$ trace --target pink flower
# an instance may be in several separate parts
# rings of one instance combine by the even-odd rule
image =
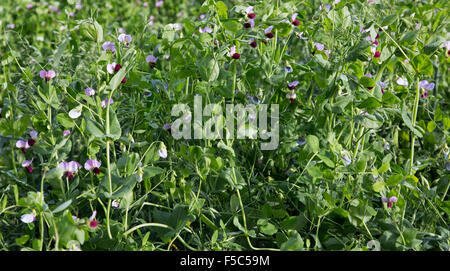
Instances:
[[[20,219],[22,222],[27,224],[30,223],[34,222],[36,217],[35,217],[34,213],[29,213],[31,214],[26,214],[22,215]]]
[[[314,44],[317,50],[322,51],[324,50],[324,45],[320,43],[316,43],[316,41]]]
[[[296,26],[300,25],[299,24],[299,22],[300,21],[296,20],[297,15],[298,17],[298,13],[294,13],[291,17],[291,23]]]
[[[83,91],[85,92],[87,96],[91,96],[95,95],[95,90],[91,88],[87,88]]]
[[[93,213],[89,218],[89,226],[93,229],[95,229],[98,225],[99,224],[95,219],[97,212],[95,209]]]
[[[95,159],[90,159],[85,162],[84,167],[87,171],[91,171],[91,169],[93,173],[97,175],[101,173],[100,172],[99,167],[101,166],[101,162]]]
[[[143,5],[143,7],[148,7],[149,6],[148,2],[144,2]]]
[[[66,130],[64,131],[63,132],[63,136],[67,136],[70,135],[71,131],[70,130]]]
[[[158,8],[162,7],[162,6],[164,2],[162,1],[157,1],[155,4],[156,7]]]
[[[398,201],[397,197],[393,196],[389,198],[389,199],[384,196],[382,196],[382,200],[383,202],[387,202],[387,206],[388,208],[392,208],[392,203],[394,203]]]
[[[249,43],[248,43],[252,48],[256,48],[257,47],[257,43],[255,42],[254,38],[250,38],[249,41]]]
[[[32,9],[33,7],[34,6],[30,3],[31,4],[27,4],[26,8],[28,9]]]
[[[123,67],[119,64],[117,64],[114,62],[110,64],[107,64],[107,72],[111,74],[113,74],[121,69]]]
[[[77,3],[75,7],[76,9],[80,10],[82,7],[81,3]]]
[[[256,15],[255,14],[254,12],[253,14],[253,6],[249,6],[246,10],[247,15],[250,19],[254,19]]]
[[[199,17],[202,21],[206,16],[205,14],[200,14]]]
[[[37,139],[38,133],[37,131],[33,130],[34,131],[30,131],[30,133],[29,133],[32,139]]]
[[[64,175],[68,178],[72,179],[74,178],[73,174],[76,174],[78,171],[78,169],[82,168],[80,164],[77,162],[76,161],[66,162],[63,161],[58,164],[58,168],[62,168],[64,171]]]
[[[291,103],[294,103],[295,102],[296,94],[294,93],[287,93],[286,96],[287,99],[290,99]]]
[[[108,101],[108,99],[104,99],[106,100],[102,101],[101,105],[103,109],[106,108]],[[112,104],[114,102],[112,98],[109,100],[109,104]]]
[[[48,82],[53,78],[56,76],[55,71],[51,70],[48,71],[42,70],[40,72],[40,77],[46,80],[46,82]]]
[[[22,163],[22,167],[23,167],[29,172],[27,173],[32,173],[33,169],[32,169],[31,165],[34,159],[33,157],[31,160],[26,160]]]
[[[104,52],[107,51],[112,51],[110,52],[115,53],[116,49],[115,48],[115,44],[112,42],[106,41],[108,42],[104,42],[102,46]]]

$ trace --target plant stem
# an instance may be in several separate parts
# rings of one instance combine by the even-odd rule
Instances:
[[[106,146],[107,166],[107,170],[109,190],[109,196],[111,197],[112,195],[112,182],[111,175],[110,154],[110,141],[107,137]],[[113,91],[111,91],[108,97],[107,103],[106,114],[106,134],[109,135],[110,131],[110,124],[109,115],[110,101]],[[112,236],[110,228],[110,213],[111,199],[110,197],[108,200],[107,212],[106,216],[107,230],[109,238],[112,239]]]
[[[416,94],[413,108],[412,115],[412,125],[413,129],[415,129],[415,125],[416,121],[417,113],[419,102],[420,94],[419,81],[419,77],[417,77],[416,82],[417,85],[416,90]],[[410,165],[409,174],[411,175],[413,174],[414,154],[415,135],[414,131],[412,133],[410,157]]]

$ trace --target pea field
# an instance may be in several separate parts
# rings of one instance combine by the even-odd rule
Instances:
[[[1,0],[0,9],[0,251],[302,251],[450,251],[449,202],[450,150],[450,45],[448,0],[250,0],[159,0],[60,0]]]

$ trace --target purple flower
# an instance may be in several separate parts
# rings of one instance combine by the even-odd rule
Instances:
[[[95,219],[97,212],[95,209],[93,213],[89,218],[89,226],[93,229],[95,229],[98,225],[99,224]]]
[[[200,26],[199,31],[201,33],[206,33],[204,32],[208,33],[211,33],[212,31],[212,29],[208,26],[204,27],[203,30]]]
[[[316,43],[316,41],[314,44],[317,49],[317,50],[322,51],[324,50],[324,45],[320,43]]]
[[[433,89],[435,85],[434,83],[430,83],[426,80],[422,80],[424,81],[420,81],[419,84],[419,88],[423,88],[429,91],[433,90]]]
[[[29,131],[31,132],[29,133],[32,139],[37,139],[38,135],[38,132],[34,130],[33,131]]]
[[[369,73],[370,74],[368,74],[363,75],[369,78],[373,78],[373,75]]]
[[[132,40],[132,39],[131,35],[130,35],[123,33],[118,36],[118,39],[120,43],[125,43],[127,47],[129,44]]]
[[[344,154],[343,156],[342,154],[342,159],[345,163],[346,165],[350,165],[352,162],[351,158],[346,154]]]
[[[91,96],[95,95],[95,90],[91,88],[87,88],[83,91],[85,92],[87,96]]]
[[[236,47],[237,46],[232,46],[230,49],[230,56],[234,59],[238,59],[240,58],[240,54],[238,52],[237,54]]]
[[[81,3],[77,3],[75,7],[76,9],[80,10],[82,7]]]
[[[15,24],[7,24],[7,28],[12,29],[14,29],[15,28]]]
[[[171,129],[172,124],[171,123],[167,123],[165,124],[164,124],[162,128],[167,131]]]
[[[292,67],[288,66],[285,66],[285,71],[286,73],[290,73],[293,72],[293,71]]]
[[[157,57],[156,57],[152,55],[148,55],[146,58],[146,62],[151,63],[156,63],[157,61]]]
[[[48,82],[53,78],[56,76],[55,71],[51,70],[47,71],[43,70],[40,71],[40,76],[41,78],[46,80],[46,82]]]
[[[33,7],[34,6],[30,3],[31,4],[27,4],[26,8],[28,9],[32,9]]]
[[[104,99],[106,100],[102,101],[101,105],[103,109],[106,108],[108,101],[108,99]],[[109,104],[112,104],[114,102],[112,98],[109,100]]]
[[[383,202],[387,202],[387,206],[388,208],[392,208],[392,203],[398,202],[396,201],[398,200],[397,197],[393,196],[389,198],[389,199],[384,196],[382,196],[382,200]]]
[[[162,1],[157,1],[155,4],[156,7],[158,8],[162,7],[162,6],[164,2]]]
[[[298,13],[293,13],[295,14],[292,14],[291,18],[291,22],[294,26],[298,26],[300,24],[298,20],[296,18],[298,15]]]
[[[70,130],[66,130],[64,131],[63,132],[63,136],[67,136],[70,135],[71,131]]]
[[[270,39],[272,39],[274,37],[273,33],[271,33],[272,30],[274,26],[270,26],[264,30],[265,36]]]
[[[123,67],[119,64],[117,64],[114,62],[110,64],[107,64],[107,72],[111,74],[113,74],[121,69]]]
[[[64,175],[68,178],[72,179],[74,178],[73,174],[76,174],[78,171],[78,169],[82,168],[80,164],[77,162],[76,161],[66,162],[63,161],[58,164],[58,168],[62,168],[64,171]]]
[[[95,159],[90,159],[85,162],[84,167],[87,171],[91,171],[91,169],[93,173],[97,175],[101,173],[100,172],[99,167],[101,166],[101,162]]]
[[[116,49],[115,48],[115,44],[112,42],[106,41],[108,42],[104,42],[102,46],[104,52],[107,51],[112,51],[110,52],[115,53]]]
[[[306,144],[307,143],[307,139],[303,137],[299,138],[297,140],[297,146],[302,146]]]

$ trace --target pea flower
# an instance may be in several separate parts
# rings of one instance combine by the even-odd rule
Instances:
[[[162,1],[157,1],[155,4],[156,7],[158,8],[162,7],[162,6],[164,2]]]
[[[12,29],[14,29],[15,28],[15,24],[7,24],[7,28]]]
[[[119,200],[116,199],[112,201],[111,206],[116,209],[119,208],[120,204]]]
[[[95,209],[93,213],[89,218],[89,224],[90,228],[95,229],[98,225],[99,224],[95,219],[97,212]]]
[[[29,139],[28,140],[28,144],[31,148],[34,145],[38,136],[38,132],[34,130],[33,131],[29,131],[31,132],[29,133],[31,138]]]
[[[171,129],[172,123],[167,123],[165,124],[164,124],[162,128],[170,133],[171,133]]]
[[[87,171],[91,171],[91,169],[93,173],[97,175],[101,173],[100,172],[99,167],[101,166],[101,162],[96,159],[90,159],[85,162],[84,167]]]
[[[255,24],[254,19],[250,19],[249,22],[247,22],[243,24],[244,28],[251,28],[255,26]]]
[[[230,56],[234,59],[238,59],[240,58],[240,54],[236,52],[236,46],[232,46],[230,49]]]
[[[317,50],[322,51],[324,50],[324,45],[320,43],[316,43],[315,41],[314,46],[315,46]]]
[[[27,4],[26,8],[28,9],[32,9],[33,7],[34,6],[30,3],[31,4]]]
[[[398,78],[396,81],[397,84],[403,86],[407,86],[408,84],[408,83],[407,79],[402,78]]]
[[[81,108],[77,107],[78,108],[75,108],[71,110],[70,110],[68,114],[71,119],[76,119],[81,116]]]
[[[102,101],[101,105],[103,109],[106,108],[108,101],[108,99],[104,99],[106,100]],[[110,98],[109,103],[110,104],[112,104],[114,102],[112,98]]]
[[[270,26],[264,30],[265,34],[266,37],[270,39],[272,39],[274,36],[273,32],[272,34],[271,32],[274,26]]]
[[[389,199],[384,196],[382,196],[382,200],[383,202],[387,202],[387,206],[388,208],[392,208],[392,205],[394,204],[391,204],[397,202],[398,201],[397,197],[393,196],[389,198]]]
[[[254,38],[250,38],[249,41],[249,43],[248,43],[252,48],[256,48],[257,47],[257,43],[255,42]]]
[[[123,67],[119,64],[117,64],[114,62],[110,64],[107,64],[107,72],[111,74],[113,74],[121,69]]]
[[[112,42],[107,41],[102,44],[103,52],[108,51],[112,51],[110,52],[115,53],[116,49],[115,48],[115,44]]]
[[[26,214],[22,215],[20,219],[22,222],[27,224],[30,223],[34,222],[36,217],[35,217],[34,213],[29,213],[31,214]]]
[[[85,92],[87,96],[91,96],[95,95],[95,90],[91,88],[87,88],[83,91]]]
[[[82,7],[81,3],[77,3],[75,7],[76,9],[80,10]]]
[[[24,141],[20,140],[16,142],[16,147],[21,149],[24,154],[26,153],[26,149],[30,148],[30,146],[27,141]]]
[[[295,14],[292,14],[291,18],[291,22],[294,26],[298,26],[299,25],[299,21],[297,20],[296,19],[297,15],[298,17],[298,13],[293,13]]]
[[[167,158],[167,153],[166,146],[162,143],[159,150],[157,152],[160,157],[164,159]]]
[[[250,19],[254,19],[256,15],[255,14],[254,12],[253,14],[253,6],[249,6],[246,10],[247,15]]]
[[[151,26],[153,25],[155,21],[155,17],[153,15],[149,17],[149,21],[148,25]]]
[[[123,33],[118,36],[118,39],[120,43],[125,43],[125,44],[127,47],[132,40],[132,36],[127,34]]]
[[[288,83],[288,87],[290,90],[294,90],[295,88],[299,83],[299,81],[295,81]]]
[[[341,157],[344,162],[346,165],[350,165],[352,162],[352,161],[348,154],[346,153],[344,153]]]
[[[22,167],[23,167],[29,172],[27,173],[32,173],[33,169],[31,166],[32,163],[34,159],[33,157],[31,160],[26,160],[22,163]]]
[[[212,29],[208,26],[204,27],[203,30],[200,26],[199,31],[201,33],[211,33],[212,31]]]
[[[296,94],[294,93],[287,93],[286,96],[287,99],[290,99],[290,102],[293,103],[295,102]]]
[[[62,161],[64,162],[59,163],[58,168],[62,168],[64,171],[64,175],[68,178],[73,179],[74,177],[73,173],[74,174],[76,174],[81,167],[81,165],[77,162],[76,161],[66,162]]]
[[[66,130],[64,131],[63,132],[63,136],[67,136],[70,135],[71,131],[70,130]]]
[[[41,78],[46,80],[46,82],[48,82],[53,78],[54,78],[56,74],[55,75],[55,71],[51,70],[47,71],[43,70],[40,71],[40,76]]]
[[[307,139],[305,137],[302,137],[298,138],[296,143],[298,147],[299,146],[302,146],[306,144],[307,143]]]
[[[387,83],[380,81],[378,81],[377,84],[378,85],[381,87],[381,91],[384,95],[385,90],[384,92],[384,88],[387,86]]]
[[[200,20],[202,20],[207,16],[204,14],[200,14],[199,16]]]

